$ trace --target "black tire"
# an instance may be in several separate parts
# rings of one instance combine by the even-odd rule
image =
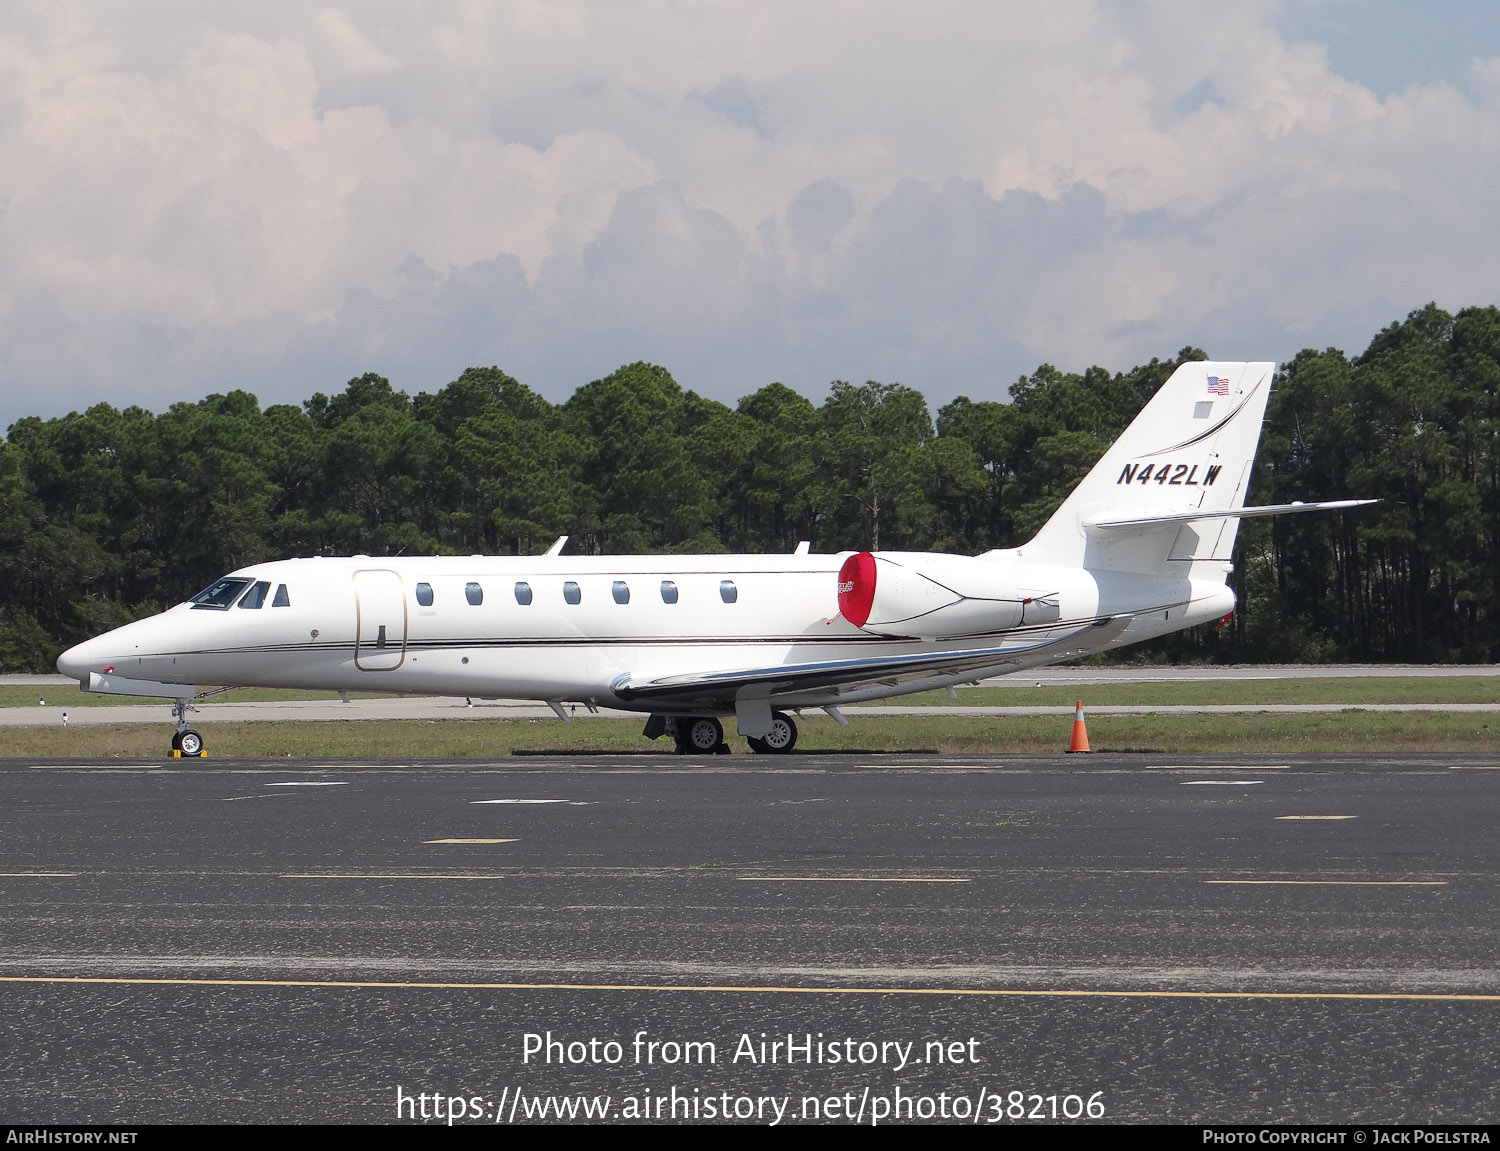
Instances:
[[[756,754],[786,754],[794,749],[797,739],[797,729],[794,721],[783,713],[773,713],[771,730],[765,737],[747,737],[747,744]]]
[[[719,719],[712,717],[698,717],[678,720],[679,741],[678,746],[687,754],[716,754],[719,746],[723,744],[723,729]]]
[[[171,749],[174,751],[179,751],[181,747],[182,731],[174,731],[174,734],[172,738]]]
[[[772,754],[788,754],[795,748],[798,735],[797,727],[792,718],[784,713],[774,712],[772,718],[772,729],[763,739],[766,751]]]
[[[183,755],[187,757],[198,757],[202,751],[204,742],[201,734],[194,730],[188,729],[180,734],[179,741],[179,747]]]

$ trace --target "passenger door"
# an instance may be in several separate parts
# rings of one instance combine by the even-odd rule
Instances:
[[[357,642],[355,656],[355,666],[364,671],[395,670],[404,662],[407,633],[407,609],[402,578],[395,572],[384,569],[365,569],[354,572],[357,612]]]

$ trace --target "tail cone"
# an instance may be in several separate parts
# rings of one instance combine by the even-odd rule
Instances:
[[[1090,753],[1090,748],[1086,729],[1084,709],[1081,701],[1077,701],[1071,739],[1068,753]]]

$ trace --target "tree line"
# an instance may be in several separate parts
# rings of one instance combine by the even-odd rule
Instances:
[[[802,539],[819,551],[870,548],[975,552],[1025,543],[1179,363],[1208,357],[1193,347],[1122,373],[1095,367],[1069,374],[1045,364],[1011,386],[1009,402],[959,397],[932,414],[922,394],[901,384],[835,382],[821,405],[776,382],[728,406],[683,389],[663,367],[633,363],[553,404],[498,368],[472,368],[436,392],[408,395],[373,373],[351,380],[340,393],[267,408],[241,390],[154,412],[101,404],[59,419],[21,418],[0,445],[0,671],[47,671],[63,646],[182,600],[230,569],[269,559],[316,554],[538,553],[563,533],[584,553],[789,551]],[[1147,649],[1152,658],[1235,660],[1494,661],[1500,648],[1500,309],[1471,307],[1452,316],[1432,304],[1381,331],[1362,354],[1306,350],[1281,368],[1272,396],[1250,496],[1251,503],[1375,496],[1384,502],[1360,511],[1244,522],[1233,581],[1241,606],[1230,626],[1167,637]]]

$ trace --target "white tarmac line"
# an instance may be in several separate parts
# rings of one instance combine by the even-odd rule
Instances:
[[[1380,881],[1346,880],[1204,880],[1205,885],[1268,885],[1291,886],[1417,886],[1421,887],[1446,886],[1448,881]]]
[[[738,876],[736,881],[773,883],[784,882],[872,883],[926,883],[939,884],[968,883],[973,881],[967,878],[882,878],[855,876]]]
[[[1166,764],[1148,764],[1147,770],[1170,770],[1199,772],[1214,771],[1264,771],[1289,770],[1291,766],[1286,764],[1270,765],[1188,765]]]
[[[481,875],[416,873],[291,873],[278,876],[284,879],[374,880],[502,880],[505,876],[493,875]]]

